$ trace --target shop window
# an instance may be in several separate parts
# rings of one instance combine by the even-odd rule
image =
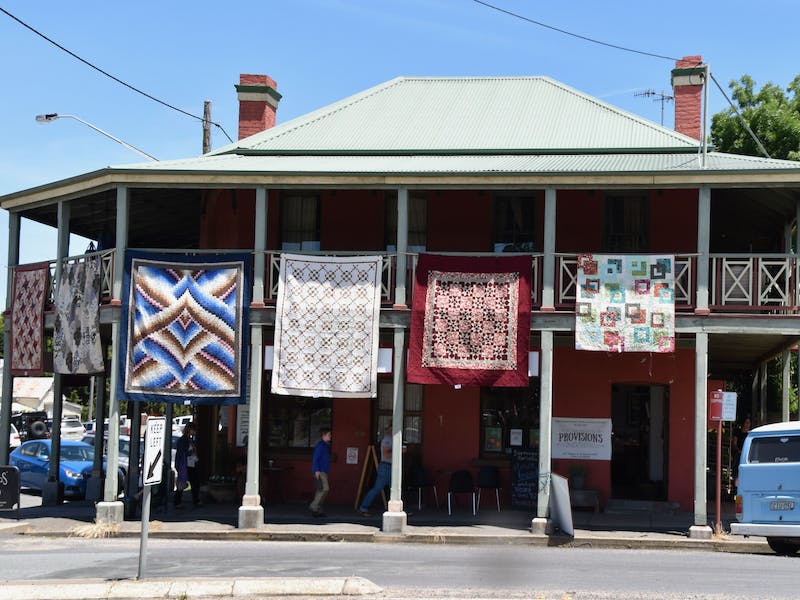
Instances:
[[[427,243],[427,191],[413,190],[408,192],[408,247],[410,252],[420,252],[425,250]],[[385,213],[385,234],[386,244],[389,251],[396,249],[397,233],[397,196],[387,194]]]
[[[614,192],[605,194],[604,203],[603,245],[603,252],[646,252],[649,248],[649,198],[646,193],[637,192],[627,193]]]
[[[288,193],[284,192],[281,196],[280,209],[280,219],[281,249],[293,251],[320,251],[320,217],[321,205],[319,195],[310,193]]]
[[[403,425],[404,423],[403,440],[404,445],[421,445],[422,437],[423,411],[423,385],[407,384],[405,388]],[[381,383],[379,387],[377,425],[377,434],[380,439],[385,428],[392,424],[393,383]]]
[[[539,379],[531,379],[531,385],[526,388],[481,388],[481,456],[485,458],[510,454],[516,449],[538,449],[539,441]]]
[[[332,400],[328,398],[310,398],[274,395],[270,395],[267,401],[267,446],[272,449],[302,449],[313,448],[319,440],[319,428],[332,426]]]
[[[510,194],[495,194],[493,198],[493,248],[495,252],[533,252],[535,247],[535,217],[536,195],[530,192]]]

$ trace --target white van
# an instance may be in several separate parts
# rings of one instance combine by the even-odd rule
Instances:
[[[779,554],[792,555],[800,551],[800,422],[783,422],[758,427],[749,432],[743,445],[738,475],[738,484],[736,500],[736,514],[738,523],[731,523],[731,533],[748,536],[764,536],[772,550]]]
[[[185,415],[183,416],[174,417],[172,427],[173,434],[179,435],[182,434],[184,426],[193,420],[193,415]]]

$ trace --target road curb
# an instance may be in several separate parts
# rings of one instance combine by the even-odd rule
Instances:
[[[345,542],[399,544],[482,545],[511,545],[541,547],[556,547],[634,550],[638,549],[687,550],[739,553],[772,553],[765,540],[695,539],[677,536],[669,538],[636,538],[615,536],[579,536],[525,534],[513,535],[471,534],[435,531],[421,533],[389,534],[381,532],[292,531],[274,531],[251,529],[224,531],[198,531],[182,530],[149,532],[149,538],[154,539],[228,541],[326,542]],[[20,523],[19,530],[12,533],[29,536],[57,538],[78,537],[68,531],[60,530],[33,530],[28,524]],[[110,537],[119,538],[140,538],[140,531],[124,530]],[[10,532],[8,528],[2,528],[0,532]]]
[[[382,589],[370,581],[360,577],[318,577],[312,578],[283,577],[279,578],[248,578],[226,579],[217,578],[149,579],[137,580],[131,579],[107,581],[98,579],[31,581],[13,581],[3,582],[3,600],[102,600],[109,599],[222,597],[227,598],[270,596],[355,596],[381,593]]]

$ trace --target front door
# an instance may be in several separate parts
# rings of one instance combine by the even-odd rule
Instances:
[[[667,452],[667,424],[669,387],[660,385],[614,384],[612,388],[612,447],[611,470],[612,497],[618,499],[649,500],[665,500],[667,492],[666,468]]]

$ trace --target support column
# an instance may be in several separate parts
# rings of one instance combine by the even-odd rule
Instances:
[[[695,334],[695,412],[694,435],[695,439],[694,510],[694,525],[690,527],[689,537],[699,539],[710,539],[712,535],[712,528],[708,525],[707,504],[707,414],[708,342],[708,334],[704,332]]]
[[[61,425],[63,410],[63,382],[61,373],[53,373],[53,398],[52,411],[51,446],[48,479],[44,484],[42,491],[42,505],[49,506],[60,504],[63,499],[63,484],[60,480],[60,467]],[[68,255],[69,244],[70,204],[66,201],[59,201],[58,206],[57,260],[55,267],[55,279],[53,287],[55,298],[57,296],[62,273],[64,260]]]
[[[0,439],[9,440],[13,397],[13,378],[10,373],[11,367],[11,357],[7,350],[11,343],[11,318],[4,318],[5,359],[3,363],[2,384],[2,394],[0,404]],[[5,310],[10,311],[12,298],[13,276],[13,268],[19,264],[20,231],[20,218],[19,213],[11,211],[8,215],[9,226],[8,231],[8,262]],[[8,444],[0,444],[0,464],[7,465],[9,452]]]
[[[392,456],[391,473],[391,488],[387,511],[383,515],[383,533],[403,533],[407,524],[407,514],[404,510],[402,498],[403,419],[404,409],[404,389],[405,385],[404,370],[405,339],[404,330],[399,328],[394,330],[393,375]]]
[[[95,425],[94,430],[95,434],[94,445],[95,451],[92,472],[92,477],[88,480],[87,485],[86,500],[96,501],[102,499],[102,488],[104,480],[102,466],[105,442],[104,437],[105,403],[105,387],[106,381],[105,374],[98,374],[92,377],[95,383],[94,388],[95,397],[89,401],[95,401]]]
[[[701,185],[698,191],[698,239],[696,272],[697,280],[695,313],[699,315],[706,315],[710,313],[709,304],[710,243],[711,199],[710,187]]]
[[[760,368],[755,368],[753,372],[753,378],[751,384],[751,403],[750,412],[751,424],[753,427],[764,423],[758,423],[756,418],[758,414],[758,402],[760,374]]]
[[[551,454],[553,387],[553,360],[554,336],[552,331],[541,331],[540,408],[539,477],[536,518],[531,522],[531,531],[535,534],[545,534],[550,533],[550,522],[548,515],[551,484]]]
[[[119,460],[120,410],[118,393],[119,369],[122,359],[120,345],[120,319],[126,316],[119,314],[112,319],[111,341],[112,351],[110,374],[108,445],[106,465],[106,476],[104,492],[104,500],[96,505],[96,523],[113,524],[122,523],[124,516],[124,504],[118,498],[119,483],[118,470]],[[121,306],[122,283],[125,265],[125,253],[128,243],[129,189],[121,184],[117,187],[116,202],[116,246],[114,258],[114,268],[111,305]]]
[[[394,308],[407,308],[406,277],[407,279],[408,245],[408,192],[407,188],[399,188],[397,192],[397,248],[396,271]]]
[[[248,397],[249,414],[247,450],[247,463],[245,491],[239,511],[238,527],[244,529],[253,529],[262,527],[264,523],[264,510],[259,492],[260,466],[260,437],[264,348],[263,347],[263,328],[259,325],[251,325],[250,338],[250,387]],[[253,283],[251,308],[264,308],[264,286],[266,266],[266,247],[268,196],[266,187],[261,186],[256,189]]]
[[[764,425],[767,421],[767,397],[768,375],[768,361],[763,361],[760,366],[759,391],[759,404],[758,409],[759,421],[759,425]]]
[[[545,191],[544,224],[544,239],[542,273],[542,303],[541,310],[550,312],[555,310],[556,258],[555,254],[556,234],[556,190],[548,187]]]
[[[782,421],[790,421],[790,387],[791,383],[790,370],[791,353],[790,349],[785,349],[782,354]]]

